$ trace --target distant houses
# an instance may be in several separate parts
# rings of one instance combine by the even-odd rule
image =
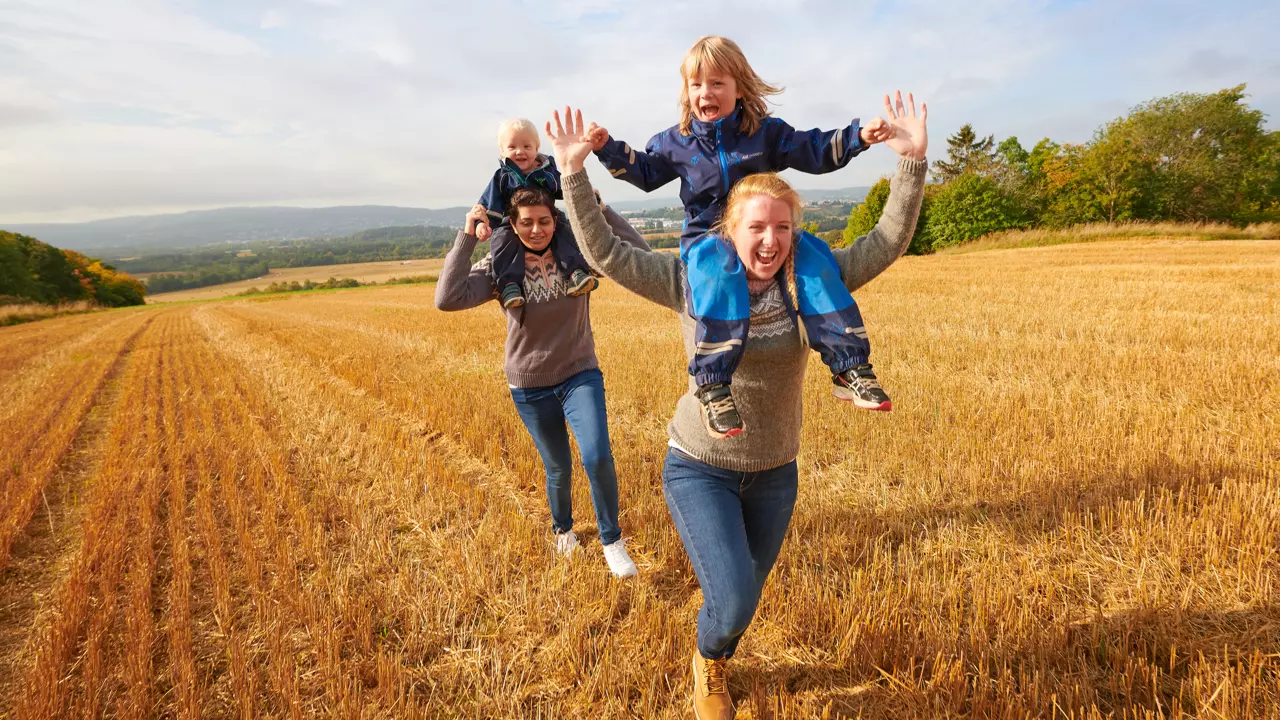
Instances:
[[[682,222],[678,220],[659,218],[641,217],[631,216],[626,218],[630,225],[638,231],[645,232],[679,231],[682,226]]]

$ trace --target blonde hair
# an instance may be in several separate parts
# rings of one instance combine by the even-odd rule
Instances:
[[[795,272],[795,254],[803,212],[803,200],[797,191],[776,173],[769,172],[750,175],[738,181],[730,191],[720,218],[713,229],[716,234],[730,239],[730,231],[741,219],[746,204],[751,198],[762,195],[786,203],[792,211],[793,226],[791,247],[784,263],[784,289],[794,311],[802,344],[807,347],[809,343],[807,329],[801,316],[798,298],[798,288]]]
[[[690,134],[694,117],[689,99],[688,80],[710,72],[730,75],[734,80],[742,97],[743,109],[739,124],[740,130],[747,136],[753,135],[769,114],[766,97],[781,93],[784,88],[766,83],[752,68],[739,47],[734,41],[720,36],[704,36],[694,43],[686,55],[681,65],[682,85],[680,100],[681,120],[679,127],[681,134],[686,136]]]
[[[523,118],[510,118],[501,122],[497,135],[500,153],[503,149],[502,144],[503,137],[508,133],[531,132],[533,135],[537,144],[537,148],[540,149],[540,135],[537,128],[530,120]]]

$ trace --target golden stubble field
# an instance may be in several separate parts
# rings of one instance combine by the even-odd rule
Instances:
[[[158,303],[217,299],[238,294],[254,287],[263,290],[272,283],[303,282],[307,280],[322,282],[330,278],[352,278],[364,283],[381,283],[393,278],[418,275],[436,275],[443,266],[443,258],[405,260],[273,269],[267,276],[200,288],[149,295],[147,299],[149,303]]]
[[[538,455],[516,416],[501,371],[504,322],[496,307],[445,315],[432,308],[433,286],[382,288],[105,312],[0,329],[0,714],[11,717],[690,718],[688,661],[699,592],[659,491],[665,424],[685,381],[675,318],[606,282],[592,304],[622,490],[622,523],[642,575],[621,583],[606,573],[583,480],[574,493],[585,549],[569,562],[553,558]],[[833,400],[817,357],[810,368],[798,511],[754,624],[729,670],[741,717],[1280,718],[1280,243],[1140,241],[904,259],[859,295],[895,412],[863,414]]]

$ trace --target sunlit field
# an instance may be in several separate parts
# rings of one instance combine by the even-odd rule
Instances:
[[[304,282],[310,280],[319,283],[331,278],[352,278],[364,283],[382,283],[392,278],[427,274],[436,276],[443,265],[443,259],[434,258],[403,261],[389,261],[273,269],[268,276],[205,287],[150,295],[146,299],[151,303],[215,299],[238,294],[254,287],[263,290],[272,283]]]
[[[583,477],[573,495],[583,547],[570,561],[553,556],[539,456],[515,413],[501,368],[505,322],[496,305],[452,315],[434,310],[430,284],[139,308],[58,318],[0,330],[0,714],[8,717],[351,718],[691,718],[689,660],[700,592],[660,494],[666,423],[687,380],[675,316],[606,282],[593,298],[593,316],[621,485],[622,524],[641,576],[619,582],[604,565]],[[831,398],[829,378],[815,356],[808,377],[800,494],[795,517],[756,618],[728,672],[741,718],[1277,718],[1280,708],[1280,242],[1140,240],[903,259],[858,295],[874,344],[873,362],[896,407],[891,414],[859,412]]]

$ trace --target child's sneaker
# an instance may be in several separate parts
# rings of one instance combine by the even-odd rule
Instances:
[[[743,432],[744,426],[732,395],[730,383],[712,383],[700,387],[695,394],[702,405],[704,424],[709,434],[718,439],[738,436]]]
[[[571,275],[569,295],[574,297],[593,291],[598,285],[598,280],[592,275],[582,270],[574,270]]]
[[[561,533],[555,533],[555,553],[562,556],[570,556],[579,545],[579,541],[575,533],[571,530]]]
[[[504,288],[502,292],[502,306],[507,309],[521,307],[525,302],[525,298],[521,289],[516,283],[508,283]]]
[[[870,364],[865,363],[833,376],[834,389],[833,393],[839,399],[852,402],[859,408],[877,411],[891,411],[892,402],[882,388],[873,372]]]
[[[638,569],[625,549],[624,540],[620,539],[611,544],[603,546],[603,553],[612,574],[618,577],[630,577],[638,574]]]

